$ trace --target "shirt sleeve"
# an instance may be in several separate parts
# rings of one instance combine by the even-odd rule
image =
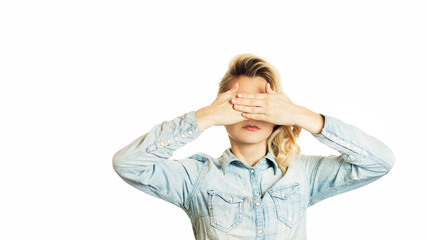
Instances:
[[[203,168],[203,163],[193,159],[174,160],[170,159],[174,151],[200,136],[201,132],[196,120],[194,110],[181,116],[177,117],[170,121],[165,121],[155,126],[147,133],[139,137],[123,148],[116,153],[113,158],[113,167],[117,174],[126,182],[132,186],[148,194],[162,199],[182,208],[187,208],[187,204],[196,185],[199,176]]]
[[[321,156],[308,156],[302,161],[307,173],[307,177],[310,185],[310,199],[309,206],[329,197],[358,188],[374,181],[387,174],[395,163],[395,155],[386,145],[376,138],[367,134],[357,127],[325,114],[321,114],[324,118],[325,122],[322,131],[318,134],[311,134],[320,142],[338,151],[341,155]]]

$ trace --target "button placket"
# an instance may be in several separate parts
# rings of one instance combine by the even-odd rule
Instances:
[[[255,169],[251,168],[247,170],[249,170],[249,176],[251,185],[254,195],[252,203],[253,209],[255,210],[256,226],[257,235],[256,239],[262,239],[263,237],[264,216],[263,213],[264,212],[263,207],[260,196],[261,192],[260,186],[255,173]]]

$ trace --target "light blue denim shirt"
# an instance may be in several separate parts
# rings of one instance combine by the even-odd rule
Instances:
[[[252,167],[237,159],[229,147],[218,159],[200,152],[184,159],[176,160],[170,159],[174,151],[195,139],[202,134],[196,120],[194,110],[169,121],[165,121],[155,126],[146,134],[136,139],[115,154],[113,158],[114,169],[127,183],[144,192],[167,201],[183,209],[191,220],[196,240],[208,239],[249,240],[306,239],[306,208],[324,199],[365,185],[376,180],[389,172],[395,161],[395,155],[385,144],[354,126],[324,114],[325,124],[320,134],[311,134],[323,144],[338,151],[340,155],[321,156],[300,154],[292,160],[285,175],[278,166],[273,155],[269,153]]]

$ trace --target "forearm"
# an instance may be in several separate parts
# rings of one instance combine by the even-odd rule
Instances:
[[[313,134],[319,134],[322,130],[323,129],[325,120],[324,120],[323,116],[308,109],[304,107],[296,105],[295,115],[295,119],[296,125],[297,125]]]
[[[392,151],[382,142],[378,139],[366,133],[359,128],[328,115],[322,114],[325,118],[324,126],[320,134],[312,134],[317,140],[342,154],[338,155],[335,154],[327,156],[314,155],[310,156],[305,156],[301,162],[306,168],[311,190],[310,189],[311,196],[310,205],[329,197],[363,186],[378,179],[388,173],[394,164],[395,157]]]
[[[163,121],[162,123],[155,126],[147,133],[136,139],[116,153],[113,158],[113,166],[118,175],[126,182],[132,186],[155,197],[165,200],[185,209],[188,207],[188,200],[200,175],[201,171],[205,168],[203,163],[189,158],[177,160],[171,159],[173,155],[174,151],[200,136],[200,132],[195,119],[194,112],[192,111],[168,121]]]
[[[133,168],[136,166],[141,166],[146,167],[163,159],[167,159],[173,155],[174,151],[201,135],[196,123],[194,112],[189,112],[171,120],[163,122],[155,126],[147,133],[139,137],[120,150],[114,155],[113,160],[116,167],[131,166]]]

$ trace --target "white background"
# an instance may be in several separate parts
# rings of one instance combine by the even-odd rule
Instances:
[[[391,148],[397,157],[396,165],[388,175],[365,187],[323,201],[308,209],[308,239],[425,239],[426,189],[426,104],[427,9],[423,1],[365,1],[121,1],[17,1],[0,2],[0,142],[0,239],[194,239],[190,222],[184,211],[167,202],[155,198],[133,188],[120,179],[113,170],[111,161],[114,153],[161,122],[208,105],[214,100],[219,83],[233,55],[249,52],[263,57],[278,69],[285,92],[293,102],[317,112],[333,116],[353,125],[378,138]],[[199,151],[218,157],[229,145],[224,127],[214,127],[207,130],[197,139],[177,151],[174,156],[182,158]],[[298,140],[303,154],[337,154],[337,152],[320,143],[304,130]]]

